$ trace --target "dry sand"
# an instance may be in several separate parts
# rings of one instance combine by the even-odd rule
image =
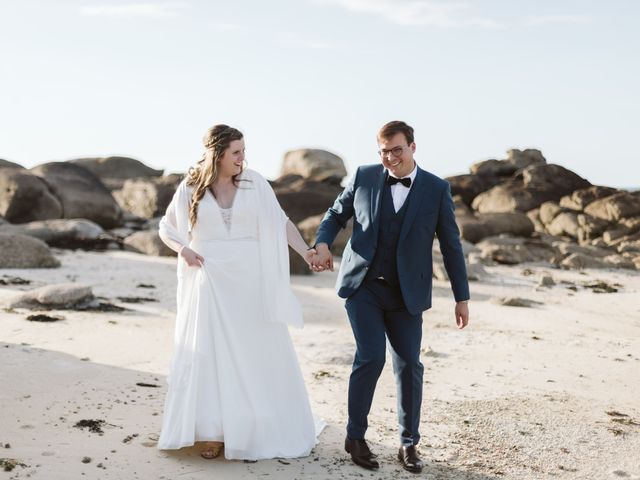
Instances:
[[[63,268],[51,270],[1,270],[0,274],[32,280],[30,286],[0,286],[0,303],[21,289],[71,281],[93,285],[94,293],[131,310],[121,313],[58,311],[65,319],[54,323],[29,322],[26,310],[0,311],[0,448],[0,457],[20,463],[11,472],[0,471],[0,478],[69,479],[261,479],[417,478],[398,466],[395,386],[389,361],[381,377],[372,410],[368,440],[382,461],[380,472],[369,472],[352,464],[342,449],[346,412],[346,391],[354,345],[341,300],[333,294],[334,272],[293,278],[294,289],[304,306],[306,327],[291,332],[307,383],[312,406],[329,424],[309,458],[252,462],[201,459],[193,448],[171,453],[156,450],[172,342],[175,305],[175,260],[120,252],[103,253],[56,251]],[[425,369],[421,451],[427,466],[419,478],[480,480],[497,479],[640,479],[640,276],[639,272],[565,271],[530,265],[526,267],[488,267],[489,277],[472,283],[471,324],[462,332],[454,327],[452,297],[447,283],[434,281],[434,308],[424,315],[423,361]],[[542,302],[533,308],[505,307],[488,301],[502,296],[515,296]],[[622,285],[617,293],[595,293],[581,284],[598,280]],[[548,288],[536,288],[542,273],[551,273],[558,285]],[[158,302],[120,303],[118,296],[153,297]],[[102,420],[93,431],[74,426],[82,420]],[[152,284],[156,288],[141,288],[138,284]]]

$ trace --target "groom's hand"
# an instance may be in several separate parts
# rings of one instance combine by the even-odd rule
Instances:
[[[469,310],[467,301],[456,302],[455,311],[455,316],[457,325],[459,329],[463,329],[467,326],[469,319]]]
[[[333,265],[333,258],[328,246],[326,243],[320,243],[315,246],[317,253],[316,257],[312,265],[312,270],[318,272],[328,269],[332,271],[334,270]]]

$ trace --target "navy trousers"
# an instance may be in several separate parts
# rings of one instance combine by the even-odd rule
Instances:
[[[347,299],[345,305],[356,342],[356,352],[349,384],[347,437],[354,439],[363,439],[368,426],[367,419],[371,406],[377,381],[384,366],[387,340],[392,357],[394,373],[396,379],[398,403],[398,419],[400,427],[400,439],[403,446],[417,445],[419,441],[420,406],[422,402],[423,366],[420,360],[420,351],[422,332],[422,314],[412,315],[406,310],[400,290],[389,285],[384,280],[365,280],[359,289]]]

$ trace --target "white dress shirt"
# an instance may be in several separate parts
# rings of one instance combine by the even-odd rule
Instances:
[[[389,176],[396,178],[411,178],[411,183],[410,187],[406,187],[400,183],[397,183],[391,186],[390,186],[394,207],[396,213],[401,209],[410,191],[410,188],[413,186],[417,172],[417,165],[418,164],[414,163],[414,168],[410,174],[403,177],[395,177],[389,170],[388,172]]]

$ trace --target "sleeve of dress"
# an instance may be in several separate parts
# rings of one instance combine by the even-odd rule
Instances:
[[[187,192],[183,181],[178,187],[166,211],[159,224],[159,236],[166,245],[173,250],[179,253],[188,243],[188,238],[185,238],[185,232],[181,232],[178,217],[188,215],[188,198],[185,199]],[[187,208],[187,212],[178,212],[178,209],[185,209],[185,205]]]
[[[264,314],[265,321],[278,322],[299,327],[303,326],[302,308],[298,300],[293,293],[290,286],[289,257],[287,235],[287,225],[288,219],[281,207],[273,190],[267,181],[260,174],[252,170],[246,172],[254,182],[258,197],[257,203],[259,240],[258,245],[260,255],[260,265],[263,277],[262,286],[262,291],[265,309]]]

